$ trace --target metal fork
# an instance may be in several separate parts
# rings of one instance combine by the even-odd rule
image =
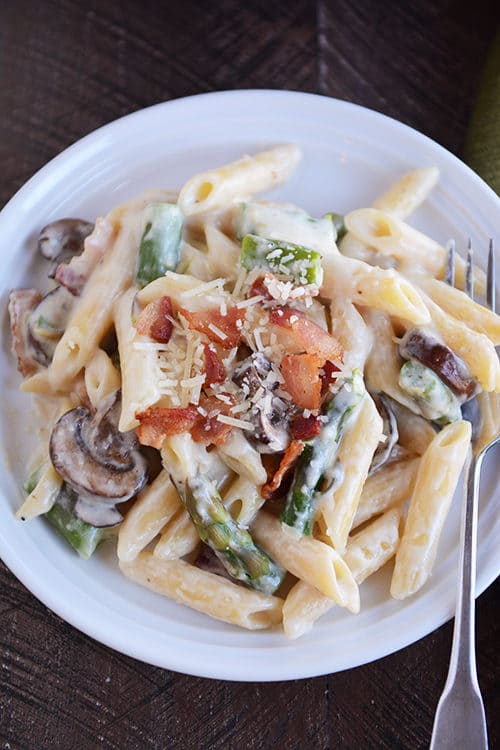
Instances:
[[[464,485],[460,542],[460,562],[457,587],[457,598],[451,655],[448,675],[443,692],[439,701],[434,722],[430,750],[488,750],[487,728],[484,707],[477,678],[475,651],[475,625],[474,616],[479,480],[482,462],[487,451],[500,440],[498,435],[477,453],[474,447],[470,450]],[[491,310],[495,311],[495,260],[492,240],[490,240],[487,275],[486,301]],[[469,240],[465,279],[465,291],[473,299],[473,257],[471,245]],[[454,284],[454,243],[450,243],[447,263],[446,282]]]

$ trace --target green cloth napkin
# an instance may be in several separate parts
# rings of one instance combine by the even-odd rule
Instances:
[[[489,51],[477,99],[471,120],[464,151],[465,161],[500,195],[500,30],[499,28]]]

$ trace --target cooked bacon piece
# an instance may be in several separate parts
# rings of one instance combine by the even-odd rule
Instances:
[[[148,445],[161,450],[163,442],[166,437],[184,432],[189,431],[200,417],[200,414],[195,406],[191,405],[190,406],[177,408],[151,407],[144,411],[136,414],[136,418],[139,420],[140,424],[137,428],[137,434],[139,441],[142,445]]]
[[[206,335],[210,340],[226,349],[230,349],[239,345],[241,338],[241,329],[245,315],[245,310],[234,307],[228,307],[225,316],[221,313],[219,308],[211,308],[201,311],[193,312],[180,307],[179,312],[187,320],[190,328],[198,331]]]
[[[285,480],[291,471],[297,459],[300,455],[304,447],[304,443],[300,440],[292,440],[288,447],[284,453],[277,470],[271,480],[261,487],[261,496],[267,500],[276,495],[282,486]]]
[[[82,253],[71,258],[70,263],[60,263],[56,271],[55,280],[70,291],[75,296],[79,296],[86,282],[105,253],[111,246],[115,230],[113,225],[106,217],[97,217],[93,232],[84,239],[84,249]]]
[[[321,430],[322,423],[319,417],[320,416],[310,415],[306,417],[302,414],[295,416],[292,422],[290,428],[291,433],[294,439],[303,440],[307,440],[319,434]]]
[[[319,373],[323,360],[316,355],[304,353],[305,354],[290,354],[283,357],[280,368],[281,373],[284,379],[284,388],[290,395],[295,404],[304,409],[314,410],[319,409],[321,402],[321,379]]]
[[[295,344],[300,346],[309,354],[315,354],[323,360],[337,360],[341,359],[343,351],[339,342],[319,325],[308,319],[302,311],[287,307],[276,307],[270,311],[269,318],[271,323],[288,330]]]
[[[249,290],[247,294],[247,299],[256,296],[263,296],[267,300],[272,300],[273,298],[268,289],[266,282],[268,280],[275,278],[272,274],[266,273],[260,276],[254,281]]]
[[[226,371],[213,345],[204,343],[205,376],[206,374],[205,385],[210,385],[216,383],[223,382],[226,378]]]
[[[172,318],[173,316],[173,307],[169,296],[164,296],[148,304],[140,313],[134,325],[139,334],[148,336],[154,340],[161,343],[168,343],[172,334],[173,328]]]
[[[10,292],[8,306],[12,339],[12,349],[17,361],[17,366],[20,373],[25,377],[29,377],[39,370],[40,365],[30,352],[30,348],[28,338],[28,317],[32,310],[38,305],[43,296],[35,289],[18,289]]]
[[[323,365],[320,371],[320,376],[322,384],[321,393],[322,396],[328,391],[329,387],[336,379],[340,370],[332,361],[327,360]]]
[[[230,404],[222,401],[214,396],[202,396],[200,399],[200,407],[207,414],[198,414],[199,419],[192,427],[190,431],[194,441],[199,442],[207,445],[211,444],[220,445],[224,443],[232,429],[230,425],[220,422],[217,418],[219,414],[230,415],[230,409],[234,404],[234,400],[226,394],[222,394],[230,400]]]

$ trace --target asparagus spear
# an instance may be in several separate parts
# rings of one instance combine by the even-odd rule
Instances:
[[[274,273],[283,274],[291,277],[296,284],[314,284],[321,287],[323,276],[323,271],[321,263],[321,255],[318,251],[299,245],[275,239],[268,239],[251,234],[247,234],[242,240],[240,262],[243,268],[250,270],[256,267],[261,267]]]
[[[209,545],[221,561],[228,572],[235,579],[243,581],[252,587],[265,593],[272,593],[279,587],[286,573],[260,548],[254,543],[250,534],[236,523],[224,506],[214,483],[203,474],[198,474],[177,485],[180,496],[188,511],[196,527],[202,541]]]
[[[64,483],[53,507],[44,515],[79,554],[83,559],[89,559],[97,547],[109,534],[105,529],[92,526],[76,517],[73,510],[77,499],[75,493]]]
[[[399,376],[399,385],[415,402],[422,416],[441,425],[461,419],[461,413],[460,402],[451,390],[438,376],[434,371],[416,360],[408,360],[402,365]]]
[[[329,217],[316,219],[299,209],[290,207],[264,203],[238,203],[234,216],[234,225],[239,242],[248,234],[271,238],[277,238],[323,252],[332,247],[335,240],[335,227]]]
[[[139,264],[136,279],[138,286],[143,287],[164,274],[169,270],[175,270],[179,259],[179,251],[183,222],[182,213],[176,205],[165,203],[149,204],[145,210],[145,228],[141,242],[139,253]]]
[[[330,219],[333,224],[336,234],[336,241],[339,242],[345,235],[347,231],[345,226],[344,219],[344,215],[333,212],[329,212],[323,217]]]
[[[321,495],[323,482],[332,472],[335,458],[343,433],[350,418],[365,394],[363,378],[359,371],[354,371],[324,408],[325,421],[320,433],[306,444],[299,458],[292,484],[287,496],[285,507],[281,516],[281,521],[303,535],[312,534],[313,515],[317,498]]]

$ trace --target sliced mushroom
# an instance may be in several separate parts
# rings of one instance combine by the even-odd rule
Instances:
[[[97,528],[101,528],[115,526],[124,519],[113,503],[104,503],[101,498],[96,498],[90,495],[82,496],[79,495],[64,481],[56,499],[56,504],[65,510],[66,515],[58,520],[62,523],[65,518],[64,525],[67,532],[73,531],[74,534],[79,534],[73,520],[78,519]]]
[[[275,453],[284,451],[290,443],[290,437],[288,428],[290,419],[290,414],[284,410],[277,408],[276,403],[277,399],[267,397],[258,402],[251,410],[249,414],[250,420],[254,425],[255,429],[251,439],[259,453]]]
[[[91,496],[80,496],[76,502],[74,508],[75,515],[81,520],[93,526],[100,528],[115,526],[123,520],[123,517],[116,507],[114,503],[107,503],[102,501],[102,498],[94,498]]]
[[[78,407],[63,415],[54,426],[50,441],[50,455],[53,465],[61,476],[79,496],[86,500],[111,504],[122,502],[137,494],[147,481],[146,461],[137,448],[137,444],[127,433],[123,438],[119,432],[112,439],[113,450],[108,453],[110,443],[109,436],[112,426],[106,426],[104,443],[90,446],[85,439],[85,433],[96,436],[100,430],[92,430],[87,423],[93,420],[90,410],[83,407]],[[123,455],[128,454],[120,469],[115,468],[117,455],[121,452],[119,440],[122,440]]]
[[[240,362],[234,371],[232,378],[233,382],[240,386],[248,396],[252,397],[261,387],[271,391],[276,387],[277,383],[268,385],[266,381],[272,370],[272,363],[260,352],[254,352],[248,357]]]
[[[88,451],[92,458],[99,463],[115,471],[129,471],[133,468],[134,460],[134,451],[138,449],[137,439],[133,430],[126,433],[118,432],[118,426],[121,410],[120,390],[111,393],[100,405],[92,419],[88,419],[83,422],[78,437],[82,442],[83,449]]]
[[[84,248],[84,240],[92,231],[95,226],[91,223],[78,218],[65,218],[53,222],[47,225],[41,230],[38,241],[38,248],[42,255],[53,262],[49,276],[53,278],[59,264],[68,260],[73,256],[81,254]]]
[[[462,402],[471,398],[477,393],[478,387],[477,381],[471,377],[466,365],[443,341],[439,339],[433,331],[423,328],[416,328],[408,330],[400,342],[399,349],[401,356],[405,359],[415,359],[435,372],[438,376],[455,394]]]
[[[32,311],[28,319],[28,339],[35,359],[44,366],[48,366],[52,360],[56,346],[65,329],[74,305],[74,298],[68,290],[61,286],[57,286],[42,298],[38,304]]]
[[[293,406],[273,394],[278,384],[278,380],[272,377],[272,363],[260,352],[255,352],[249,357],[242,361],[235,370],[232,378],[235,383],[241,387],[247,397],[251,399],[260,396],[245,418],[254,425],[255,429],[251,439],[259,453],[274,453],[284,451],[290,442],[289,428],[289,422],[294,413]]]
[[[397,421],[389,399],[382,393],[372,394],[374,401],[383,420],[383,432],[386,437],[385,443],[380,443],[375,452],[372,461],[369,471],[369,476],[374,473],[390,460],[393,450],[399,439],[399,435]]]

